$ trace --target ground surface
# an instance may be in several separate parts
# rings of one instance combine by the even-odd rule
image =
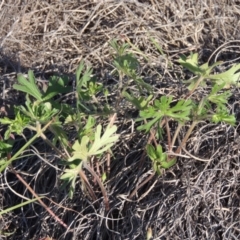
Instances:
[[[29,174],[23,176],[39,195],[43,195],[49,198],[45,203],[68,225],[67,230],[53,219],[44,208],[35,203],[1,216],[0,227],[6,232],[14,232],[8,239],[20,240],[27,239],[44,239],[48,236],[54,239],[146,239],[146,231],[151,227],[154,239],[240,239],[240,215],[239,211],[240,201],[239,122],[240,118],[239,107],[240,92],[238,88],[230,90],[234,92],[228,107],[236,114],[237,124],[234,128],[223,125],[198,125],[188,144],[188,150],[194,155],[212,161],[202,162],[195,159],[178,158],[178,164],[160,177],[155,177],[136,192],[133,198],[129,199],[130,194],[142,181],[152,173],[150,160],[146,159],[142,168],[138,168],[143,146],[148,137],[131,131],[132,120],[123,116],[118,119],[119,127],[122,131],[121,142],[115,148],[115,158],[111,165],[111,174],[107,184],[112,209],[105,214],[101,194],[98,195],[100,204],[97,209],[83,194],[79,186],[72,200],[68,199],[67,192],[59,189],[62,170],[58,163],[58,158],[48,149],[39,144],[29,150],[35,156],[24,159],[25,169]],[[55,72],[68,74],[71,78],[82,59],[93,68],[98,80],[105,84],[115,84],[117,80],[112,75],[112,50],[109,46],[109,41],[115,38],[122,41],[127,38],[147,56],[148,62],[140,55],[136,54],[141,64],[139,71],[146,81],[151,83],[162,94],[173,92],[181,88],[181,80],[188,76],[177,63],[180,54],[188,54],[192,51],[199,53],[201,62],[222,60],[226,62],[220,70],[239,62],[240,54],[240,44],[238,40],[240,36],[240,2],[223,0],[172,1],[155,0],[69,1],[24,1],[2,0],[0,4],[0,101],[1,111],[5,110],[10,117],[13,113],[11,107],[24,101],[11,87],[16,80],[16,73],[26,73],[29,68],[33,69],[39,79],[44,80]],[[13,206],[32,196],[7,169],[0,177],[0,210]],[[171,67],[150,41],[149,35],[156,40],[171,63]],[[2,234],[1,239],[7,238]]]

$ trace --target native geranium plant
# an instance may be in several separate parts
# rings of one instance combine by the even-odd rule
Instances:
[[[178,62],[196,75],[190,80],[184,82],[189,90],[187,94],[180,99],[177,99],[170,95],[168,96],[163,96],[152,101],[151,98],[136,97],[126,92],[123,93],[124,97],[139,109],[140,112],[138,121],[143,122],[137,129],[151,134],[151,141],[155,144],[148,143],[146,147],[146,151],[153,164],[153,168],[156,173],[161,174],[161,169],[167,169],[173,166],[176,162],[177,156],[182,156],[181,151],[185,146],[195,127],[201,122],[205,121],[212,122],[216,124],[222,122],[230,125],[234,125],[236,120],[234,115],[232,115],[227,107],[228,100],[231,95],[230,90],[224,90],[233,85],[240,86],[238,80],[240,76],[240,72],[236,72],[240,69],[240,64],[235,65],[225,72],[217,74],[213,74],[213,68],[222,63],[218,62],[210,66],[206,63],[199,66],[197,54],[192,54],[188,57],[183,56]],[[197,92],[200,87],[206,87],[207,83],[211,84],[211,90],[206,95],[201,97],[200,101],[194,98],[194,93]],[[181,140],[180,135],[180,131],[184,125],[187,129],[187,125],[189,126],[185,135]],[[175,130],[169,128],[169,123],[174,121],[179,125]],[[165,138],[161,136],[162,132],[166,132],[167,144],[164,144],[167,148],[160,144]],[[180,143],[176,145],[176,139],[180,139]]]
[[[119,135],[116,134],[117,129],[116,125],[111,126],[109,123],[102,135],[102,126],[100,125],[97,126],[93,141],[89,136],[86,135],[81,138],[81,140],[76,140],[72,147],[73,151],[72,153],[72,157],[68,158],[70,168],[65,170],[65,172],[62,176],[61,179],[68,181],[71,185],[69,194],[72,198],[75,187],[76,180],[79,174],[83,184],[86,184],[87,189],[89,193],[93,200],[97,200],[97,199],[92,189],[84,175],[82,169],[84,168],[92,174],[92,175],[97,181],[101,189],[104,198],[106,209],[109,209],[109,206],[107,194],[101,181],[98,176],[91,167],[88,163],[93,156],[100,156],[109,149],[118,141]]]
[[[102,91],[102,84],[97,83],[95,79],[91,76],[92,71],[89,67],[84,71],[84,65],[82,61],[76,71],[76,90],[74,94],[76,97],[76,106],[66,104],[61,102],[62,95],[71,91],[73,87],[69,87],[69,79],[64,76],[52,76],[44,86],[40,88],[32,71],[30,70],[27,77],[21,74],[18,75],[18,83],[13,85],[14,89],[18,90],[24,93],[26,98],[25,104],[15,107],[15,118],[11,119],[7,117],[0,119],[1,124],[8,125],[4,137],[0,137],[0,172],[4,171],[9,165],[12,169],[11,163],[16,160],[22,155],[23,151],[33,144],[36,139],[40,138],[46,142],[56,153],[65,165],[69,167],[63,175],[61,179],[66,180],[67,183],[71,183],[70,192],[71,198],[74,192],[76,177],[80,175],[82,182],[90,193],[91,197],[96,201],[96,197],[82,168],[84,168],[90,172],[98,182],[104,196],[107,209],[108,203],[106,192],[101,181],[95,172],[87,163],[93,156],[97,157],[101,156],[104,152],[110,150],[111,146],[119,139],[116,133],[117,127],[111,123],[103,132],[101,124],[96,127],[96,122],[94,117],[98,114],[95,110],[100,108],[95,96],[98,92]],[[24,146],[20,149],[12,156],[11,153],[13,144],[11,140],[14,135],[24,136],[24,139],[28,139]],[[77,132],[77,139],[73,145],[71,145],[72,139],[69,139],[69,135],[65,128],[75,128]],[[52,140],[48,138],[44,132],[51,131]],[[25,137],[25,128],[31,131],[30,136]]]

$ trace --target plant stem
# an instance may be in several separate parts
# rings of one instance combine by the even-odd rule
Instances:
[[[21,155],[23,151],[35,141],[51,124],[53,121],[52,119],[50,122],[45,125],[42,129],[38,130],[36,134],[21,148],[16,152],[18,153],[14,153],[16,154],[10,158],[7,162],[2,165],[0,169],[0,173],[9,165],[15,160],[17,159],[19,155]]]
[[[66,160],[67,160],[66,156],[64,156],[60,150],[55,146],[54,145],[46,136],[46,135],[42,133],[41,136],[41,137],[49,146],[53,148],[56,152],[57,153]]]
[[[11,168],[13,169],[11,169],[12,171],[17,177],[26,187],[33,195],[39,202],[49,213],[51,216],[65,228],[67,229],[68,227],[59,217],[55,215],[53,211],[48,207],[34,191],[27,183],[18,173],[15,169]]]
[[[173,144],[172,146],[172,144],[170,130],[168,122],[168,118],[166,116],[165,119],[166,127],[168,142],[168,148],[170,152],[172,149]]]
[[[97,201],[97,198],[90,185],[85,174],[84,173],[82,169],[80,171],[79,169],[79,174],[83,184],[86,184],[87,188],[88,191],[91,196],[91,197],[93,201]]]
[[[150,135],[148,139],[147,144],[149,144],[153,141],[156,148],[158,144],[155,137],[156,131],[156,130],[151,129],[150,131]],[[142,154],[138,168],[138,169],[142,169],[142,165],[143,166],[146,154],[146,148],[145,148],[143,153]],[[144,119],[145,124],[147,123],[146,119],[145,121]]]
[[[198,87],[200,83],[204,80],[205,76],[203,75],[201,76],[200,76],[192,90],[187,94],[187,98],[191,96],[193,93]]]
[[[177,136],[178,136],[181,129],[183,125],[182,123],[178,123],[178,126],[174,134],[172,141],[172,146],[174,146],[176,141]]]
[[[177,149],[175,153],[179,154],[183,145],[184,147],[185,145],[192,132],[196,125],[197,125],[198,121],[193,121],[186,134],[183,140],[182,140],[180,145]]]
[[[107,211],[109,211],[110,207],[109,206],[109,202],[106,191],[101,181],[97,175],[89,165],[85,162],[83,162],[83,167],[85,167],[92,175],[97,181],[99,185],[99,186],[101,189],[102,194],[103,194],[105,206]]]

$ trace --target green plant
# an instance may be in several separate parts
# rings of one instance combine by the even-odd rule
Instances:
[[[100,187],[104,197],[106,208],[109,209],[109,205],[107,195],[102,183],[98,176],[95,173],[93,169],[89,166],[88,161],[94,156],[99,156],[111,148],[118,139],[118,135],[115,134],[117,129],[116,125],[108,125],[101,137],[102,126],[98,124],[96,131],[94,135],[94,140],[90,142],[90,137],[86,135],[81,138],[81,141],[76,140],[72,147],[73,149],[73,153],[72,157],[67,160],[70,162],[70,169],[65,170],[65,174],[63,174],[61,178],[71,183],[70,193],[70,197],[72,197],[74,192],[75,184],[77,176],[81,173],[82,168],[86,168],[96,179]],[[88,187],[93,198],[96,200],[94,193],[91,191],[91,187]],[[79,176],[82,178],[82,175]]]
[[[173,166],[176,162],[176,158],[174,158],[169,161],[168,162],[168,157],[167,153],[163,152],[162,146],[161,145],[157,145],[157,147],[155,148],[150,144],[149,144],[146,146],[146,150],[149,157],[152,160],[153,164],[153,168],[156,173],[160,175],[161,174],[161,170],[162,168],[167,169]]]
[[[174,99],[174,96],[161,96],[160,99],[151,100],[153,96],[143,97],[135,97],[125,91],[122,95],[135,106],[140,111],[138,121],[143,122],[137,129],[151,134],[151,140],[150,142],[154,140],[154,147],[151,143],[147,144],[146,149],[147,154],[153,163],[153,168],[156,173],[161,174],[161,169],[167,169],[173,166],[176,162],[176,158],[180,153],[182,149],[186,144],[194,129],[199,122],[208,121],[215,123],[224,122],[230,125],[234,125],[236,120],[234,115],[230,114],[226,105],[231,94],[230,90],[224,90],[224,88],[228,88],[232,85],[239,85],[238,80],[240,73],[236,71],[240,70],[240,63],[223,73],[217,74],[212,74],[212,70],[221,63],[217,62],[209,67],[208,63],[201,65],[198,64],[198,54],[192,54],[188,57],[183,56],[178,62],[196,75],[190,80],[184,82],[189,90],[189,93],[181,99]],[[200,99],[200,101],[194,99],[194,94],[198,89],[200,87],[205,87],[208,81],[211,85],[211,91]],[[174,150],[176,139],[180,137],[179,134],[182,127],[190,123],[190,126],[178,147]],[[166,131],[167,141],[167,151],[163,152],[163,148],[159,142],[163,138],[162,134],[164,130]],[[172,132],[169,126],[169,121],[174,121],[178,123],[178,126],[173,135],[170,133]]]
[[[68,78],[54,76],[49,79],[49,83],[44,89],[40,89],[37,84],[35,77],[32,71],[28,71],[28,79],[22,75],[18,75],[18,84],[14,84],[14,89],[21,91],[26,94],[26,98],[25,105],[21,105],[15,108],[15,118],[11,119],[7,117],[0,119],[0,123],[8,126],[4,135],[0,140],[0,172],[4,171],[7,167],[17,175],[20,181],[24,181],[12,166],[12,162],[18,160],[24,150],[30,146],[39,138],[45,141],[60,157],[64,165],[68,165],[69,169],[66,169],[61,179],[70,184],[70,196],[72,198],[76,179],[79,173],[83,185],[86,186],[91,196],[96,201],[96,197],[91,187],[83,170],[83,168],[90,172],[97,181],[102,191],[107,209],[108,209],[108,202],[107,195],[101,180],[87,162],[92,156],[99,157],[105,152],[109,151],[111,146],[118,140],[118,135],[115,134],[117,127],[111,123],[107,126],[106,130],[102,132],[102,125],[96,125],[96,117],[99,112],[99,103],[95,97],[98,92],[103,91],[102,85],[96,82],[96,79],[91,77],[92,70],[88,67],[83,73],[84,67],[83,61],[81,62],[76,72],[76,107],[61,102],[57,97],[61,94],[67,93],[71,90],[68,86]],[[24,136],[25,128],[35,133],[19,150],[12,155],[12,149],[14,142],[11,137],[17,135]],[[65,128],[74,126],[78,134],[72,147],[71,140]],[[48,130],[52,133],[53,139],[49,139],[45,134]],[[35,196],[42,205],[47,208],[37,195]],[[67,226],[58,219],[57,219],[65,228]],[[63,151],[57,146],[58,142],[62,147]],[[31,188],[32,194],[36,195]],[[47,209],[53,216],[55,215]],[[23,183],[29,188],[26,183]]]
[[[111,149],[118,140],[117,126],[113,124],[115,115],[112,116],[112,120],[104,129],[103,124],[98,124],[100,118],[118,112],[114,107],[108,105],[108,92],[93,76],[92,68],[86,68],[82,61],[76,71],[76,105],[71,105],[61,102],[61,94],[70,93],[69,78],[62,76],[53,76],[49,79],[49,83],[42,90],[38,86],[34,74],[29,70],[27,78],[22,75],[18,75],[18,83],[13,87],[27,95],[25,104],[15,108],[15,119],[6,118],[0,118],[0,123],[7,126],[4,136],[0,138],[0,172],[8,168],[18,177],[41,204],[65,227],[68,227],[54,215],[14,169],[12,163],[22,157],[24,150],[28,148],[39,138],[51,147],[59,157],[61,164],[66,166],[61,177],[65,186],[69,186],[69,197],[73,197],[77,179],[80,175],[82,187],[90,198],[97,203],[97,197],[84,171],[87,170],[97,182],[104,198],[105,208],[109,211],[109,202],[104,183],[107,177],[107,173],[97,174],[91,164],[91,159],[98,160],[106,153],[110,155]],[[234,66],[223,73],[213,74],[213,69],[221,63],[198,65],[198,54],[192,54],[188,57],[182,56],[179,63],[194,74],[194,78],[184,82],[189,91],[185,96],[178,98],[171,95],[165,96],[154,96],[152,87],[138,74],[140,64],[131,51],[132,44],[130,42],[120,45],[114,40],[110,43],[115,52],[113,63],[119,78],[119,94],[116,105],[124,98],[132,104],[139,111],[139,116],[135,120],[138,125],[137,129],[150,135],[145,148],[146,153],[152,162],[154,173],[150,176],[130,194],[129,199],[133,197],[139,187],[151,179],[156,173],[160,175],[164,169],[170,169],[177,161],[177,156],[181,155],[181,151],[185,146],[195,127],[201,122],[206,121],[215,123],[224,122],[230,125],[234,125],[236,121],[234,115],[230,114],[227,105],[231,92],[227,89],[232,85],[238,86],[240,64]],[[26,142],[19,150],[13,151],[15,135],[22,136]],[[195,95],[200,87],[207,87],[208,83],[211,87],[210,91],[197,100]],[[166,55],[154,39],[150,39],[161,54]],[[75,129],[75,139],[71,138],[66,129]],[[97,98],[98,94],[105,97],[105,104],[99,103]],[[188,130],[182,138],[180,132],[183,127]],[[137,93],[130,88],[131,83],[137,87]],[[19,206],[19,205],[0,212],[0,215]],[[177,128],[171,128],[169,123],[176,123]],[[24,136],[27,128],[29,136]],[[50,138],[45,132],[51,132]],[[180,139],[180,143],[176,143],[176,139]],[[149,239],[153,233],[149,232]]]
[[[115,39],[110,42],[111,47],[114,49],[116,53],[114,57],[113,64],[115,67],[119,75],[119,88],[121,91],[123,87],[123,92],[127,89],[131,79],[132,80],[133,80],[136,85],[137,86],[140,93],[142,93],[145,89],[149,92],[153,91],[152,90],[152,87],[148,84],[138,75],[137,70],[139,66],[139,63],[137,59],[131,52],[127,52],[130,47],[130,43],[125,43],[121,45],[119,45]],[[125,76],[128,80],[126,84],[123,84],[123,79]]]
[[[198,54],[196,53],[186,57],[187,56],[182,56],[179,61],[180,64],[191,72],[196,75],[193,79],[185,81],[185,83],[190,83],[188,87],[188,88],[191,92],[189,93],[193,93],[199,86],[206,86],[206,81],[211,80],[212,83],[216,83],[217,85],[221,85],[223,84],[222,88],[228,88],[233,85],[240,86],[239,80],[240,76],[240,72],[237,71],[240,69],[240,64],[233,65],[230,69],[222,73],[218,74],[211,74],[211,73],[214,68],[214,67],[218,66],[223,62],[217,62],[210,66],[208,62],[204,64],[200,65],[199,66],[198,59]]]

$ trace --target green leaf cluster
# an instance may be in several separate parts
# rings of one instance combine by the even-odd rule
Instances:
[[[68,162],[73,162],[77,160],[79,160],[77,165],[73,164],[70,169],[66,169],[64,174],[60,178],[70,183],[70,196],[71,198],[75,188],[75,182],[78,174],[84,164],[87,164],[87,161],[93,156],[98,156],[102,154],[108,150],[118,141],[119,135],[116,134],[117,128],[116,124],[112,126],[108,125],[102,135],[102,126],[98,125],[95,132],[93,141],[91,141],[89,136],[85,135],[84,135],[80,141],[76,140],[72,147],[73,151],[72,153],[72,157],[68,158]]]
[[[8,127],[4,135],[4,139],[6,139],[6,140],[10,138],[10,134],[12,133],[16,133],[17,135],[21,135],[24,129],[28,127],[28,126],[31,121],[31,120],[28,116],[21,114],[21,112],[17,109],[15,109],[15,119],[11,119],[7,117],[3,118],[0,118],[0,123],[6,125],[8,125]]]
[[[69,92],[71,88],[67,86],[67,85],[69,81],[67,77],[62,77],[54,76],[50,77],[46,91],[40,90],[36,83],[36,80],[34,74],[32,70],[28,70],[28,79],[23,76],[22,74],[18,74],[18,84],[14,84],[13,87],[15,89],[25,93],[28,95],[32,96],[36,100],[36,105],[42,102],[46,102],[54,97],[60,93],[67,93]]]
[[[206,86],[206,81],[209,80],[213,83],[220,85],[224,88],[230,88],[231,86],[235,86],[239,87],[240,85],[240,74],[239,69],[240,71],[240,64],[236,64],[234,65],[228,70],[224,72],[217,74],[211,74],[212,71],[214,67],[218,66],[223,62],[217,62],[210,66],[209,66],[208,62],[201,65],[199,65],[198,60],[198,54],[196,53],[187,57],[183,56],[179,59],[179,63],[184,67],[196,75],[197,76],[192,79],[184,82],[187,83],[191,83],[188,87],[189,90],[192,90],[196,84],[199,79],[199,76],[205,78],[201,81],[200,86]]]
[[[75,107],[65,103],[61,103],[59,98],[62,94],[69,93],[73,88],[69,86],[69,79],[66,77],[52,76],[40,89],[32,70],[28,71],[27,77],[21,74],[18,75],[18,83],[14,85],[14,89],[25,93],[26,99],[25,104],[15,108],[15,118],[11,119],[6,117],[0,119],[0,123],[8,126],[3,140],[0,140],[0,171],[2,171],[20,156],[24,150],[32,144],[37,138],[41,137],[49,146],[53,148],[62,159],[67,168],[61,178],[66,184],[70,184],[70,189],[69,193],[72,198],[74,192],[77,176],[84,166],[87,168],[87,163],[90,158],[94,156],[98,157],[102,155],[107,151],[118,141],[119,135],[116,134],[117,128],[115,125],[108,125],[103,132],[102,125],[96,125],[95,109],[101,105],[98,101],[95,96],[105,91],[102,84],[98,83],[92,75],[92,68],[86,68],[82,61],[76,71],[76,97],[77,103]],[[25,144],[15,155],[6,160],[7,153],[11,152],[13,144],[10,137],[13,134],[23,135],[23,131],[27,128],[37,133],[29,140]],[[71,146],[68,133],[65,128],[71,128],[72,126],[76,128],[77,134],[74,144]],[[44,133],[47,130],[51,131],[53,134],[50,141]],[[61,143],[62,149],[56,147],[57,142]],[[105,94],[106,100],[108,94]],[[102,191],[104,186],[101,186]]]
[[[96,79],[92,76],[92,69],[88,67],[83,71],[85,67],[84,63],[82,61],[76,71],[76,87],[77,107],[78,113],[84,112],[89,114],[91,113],[95,110],[93,104],[88,104],[88,101],[94,99],[96,95],[100,92],[104,90],[102,85],[101,83],[97,83]],[[96,100],[95,103],[96,105]]]
[[[179,154],[181,147],[185,145],[195,126],[202,121],[209,121],[216,124],[222,122],[234,126],[236,122],[235,116],[230,113],[227,107],[228,101],[232,94],[231,94],[230,90],[224,90],[232,86],[239,86],[239,74],[240,64],[232,66],[230,69],[225,72],[217,74],[212,73],[215,67],[221,64],[221,62],[217,62],[211,65],[207,63],[200,65],[198,61],[198,54],[191,54],[189,57],[182,56],[179,61],[181,65],[191,71],[195,76],[191,79],[184,82],[189,90],[189,94],[184,97],[186,98],[174,100],[173,96],[161,96],[153,101],[153,95],[149,95],[148,97],[136,97],[128,91],[123,92],[123,96],[139,110],[139,117],[136,121],[142,124],[136,129],[142,130],[148,133],[154,129],[157,129],[155,136],[156,141],[163,141],[164,139],[162,135],[163,132],[162,123],[167,125],[165,129],[167,133],[168,143],[168,147],[171,151],[177,137],[179,139],[179,133],[181,129],[186,123],[190,125],[186,134],[181,143],[176,150],[176,154]],[[156,172],[160,174],[160,169],[165,167],[167,168],[171,166],[176,162],[176,158],[169,157],[163,150],[159,144],[156,149],[151,145],[147,145],[147,154],[153,162],[153,167]],[[211,82],[211,89],[209,93],[204,95],[197,100],[194,97],[194,93],[201,87],[207,87],[207,82]],[[171,139],[171,129],[169,129],[168,122],[169,120],[178,122],[178,127],[173,136],[173,143]],[[169,158],[171,162],[167,162]]]
[[[115,134],[117,128],[115,125],[111,126],[109,124],[101,137],[102,127],[103,126],[99,125],[98,125],[96,129],[96,130],[93,143],[90,142],[90,138],[86,135],[82,137],[81,142],[77,141],[74,144],[72,148],[73,148],[73,155],[72,157],[68,159],[68,161],[72,161],[76,159],[81,159],[82,161],[86,161],[89,157],[102,154],[102,153],[111,148],[118,139],[119,136]]]
[[[43,88],[39,87],[33,71],[28,71],[27,77],[21,74],[18,75],[18,82],[13,88],[26,94],[26,101],[24,105],[15,108],[15,119],[0,118],[0,123],[8,126],[3,139],[0,140],[0,166],[2,171],[21,155],[24,150],[40,137],[57,152],[67,167],[60,178],[70,185],[69,197],[73,196],[77,178],[80,172],[85,168],[94,176],[94,171],[90,169],[88,163],[91,158],[99,158],[116,144],[119,138],[116,125],[109,124],[103,131],[103,126],[97,123],[98,117],[111,112],[108,105],[102,105],[97,99],[98,95],[104,96],[107,103],[109,92],[96,79],[91,68],[85,66],[82,60],[76,71],[76,105],[74,106],[61,102],[57,97],[70,92],[73,88],[69,86],[69,79],[64,76],[52,76]],[[151,160],[154,171],[160,175],[163,169],[168,169],[174,165],[177,159],[174,154],[179,155],[181,147],[185,146],[195,126],[201,121],[210,121],[216,124],[222,122],[234,126],[236,122],[235,116],[230,113],[227,104],[231,95],[231,91],[225,89],[234,86],[240,86],[239,80],[240,76],[240,64],[233,65],[230,69],[222,73],[214,74],[212,70],[222,62],[217,62],[211,65],[209,63],[199,64],[198,54],[192,54],[188,57],[182,56],[179,61],[180,64],[194,74],[193,78],[184,82],[189,90],[188,94],[178,99],[171,95],[167,96],[154,96],[152,86],[145,82],[139,74],[140,65],[136,57],[130,51],[131,44],[118,44],[115,39],[110,43],[116,53],[114,57],[113,64],[119,76],[120,98],[125,98],[139,110],[139,116],[136,120],[141,125],[136,129],[151,133],[154,139],[154,147],[150,140],[146,146],[146,153]],[[25,128],[36,131],[36,135],[29,140],[8,162],[6,156],[12,149],[14,141],[11,141],[11,134],[22,135]],[[208,94],[195,98],[194,93],[201,87],[207,86],[210,82],[211,89]],[[70,140],[68,132],[66,128],[70,129],[75,126],[76,133],[74,140]],[[187,129],[186,135],[180,138],[180,132],[183,126]],[[48,129],[54,136],[49,140],[44,133]],[[139,92],[133,92],[130,88],[131,83],[136,85]],[[152,39],[153,43],[158,49],[163,55],[162,48]],[[178,127],[172,129],[169,121],[177,123]],[[127,80],[122,89],[121,85],[123,78]],[[102,181],[106,180],[107,175],[103,172]],[[58,141],[63,149],[56,148]],[[175,144],[176,138],[180,141],[179,145]],[[161,144],[167,139],[167,144]],[[167,133],[165,138],[162,133]],[[166,146],[164,150],[162,146]]]
[[[137,120],[142,120],[146,119],[147,120],[152,119],[148,122],[138,127],[138,130],[144,130],[148,133],[152,127],[157,123],[162,120],[163,117],[168,117],[180,122],[183,122],[189,120],[190,113],[192,108],[192,101],[190,100],[186,100],[182,99],[178,101],[173,106],[173,96],[163,96],[158,100],[153,101],[153,105],[140,111],[140,118]]]
[[[163,152],[163,150],[161,145],[157,145],[157,147],[155,148],[150,144],[149,143],[146,147],[146,150],[149,158],[152,160],[153,164],[153,168],[155,172],[159,175],[161,175],[161,169],[167,169],[173,166],[176,162],[176,158],[172,159],[169,162],[167,153]]]
[[[139,63],[137,59],[132,53],[128,53],[127,50],[129,50],[130,46],[129,44],[125,43],[121,45],[118,44],[116,40],[114,40],[109,43],[116,52],[115,58],[114,59],[113,64],[117,70],[120,77],[119,82],[120,89],[122,86],[122,79],[125,75],[129,80],[133,80],[136,85],[141,93],[145,90],[149,91],[147,92],[152,92],[152,86],[148,84],[141,78],[137,72],[138,71]],[[125,87],[123,88],[127,88],[127,83]]]

